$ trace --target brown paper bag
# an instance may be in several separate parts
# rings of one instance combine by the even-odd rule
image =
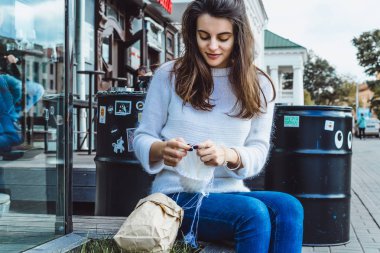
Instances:
[[[139,201],[134,211],[127,218],[117,233],[114,238],[118,245],[125,250],[133,252],[169,252],[173,245],[183,218],[183,209],[179,206],[169,197],[161,193],[154,193]]]

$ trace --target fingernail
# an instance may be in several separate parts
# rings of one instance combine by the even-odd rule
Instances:
[[[194,149],[198,149],[200,147],[198,145],[194,145],[193,148]]]
[[[193,151],[193,148],[191,148],[187,151]]]

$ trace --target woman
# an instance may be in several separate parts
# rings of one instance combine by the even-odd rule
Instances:
[[[167,194],[186,210],[182,228],[185,234],[191,229],[195,215],[198,224],[196,234],[198,239],[206,241],[234,241],[237,253],[262,252],[301,252],[303,213],[302,205],[294,198],[287,194],[274,192],[250,192],[243,184],[243,179],[257,175],[265,164],[269,146],[275,94],[273,85],[267,76],[256,68],[253,63],[253,38],[245,11],[243,0],[197,0],[190,3],[183,16],[182,25],[182,32],[185,49],[184,55],[175,61],[164,64],[156,72],[151,82],[140,124],[135,133],[134,146],[136,155],[147,172],[156,175],[151,192],[161,192]],[[207,195],[200,205],[188,205],[198,194],[188,190],[184,185],[186,177],[180,173],[182,162],[194,152],[202,163],[212,172],[212,179],[207,188]],[[185,168],[190,172],[194,168]]]

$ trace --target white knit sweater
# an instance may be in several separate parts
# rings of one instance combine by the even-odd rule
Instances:
[[[146,99],[141,121],[135,132],[134,141],[135,154],[140,161],[144,169],[150,174],[156,174],[152,187],[152,192],[172,193],[184,191],[179,179],[179,175],[173,167],[164,165],[163,161],[153,163],[149,163],[149,152],[153,142],[180,137],[184,138],[186,142],[194,145],[204,141],[210,140],[217,144],[235,148],[239,153],[244,167],[236,171],[231,171],[222,166],[216,167],[210,192],[225,192],[250,191],[244,185],[242,179],[253,176],[259,173],[265,163],[269,147],[269,143],[273,114],[274,102],[269,103],[265,113],[250,120],[231,117],[225,114],[230,113],[237,99],[233,94],[228,77],[229,68],[221,69],[211,69],[214,82],[214,90],[211,97],[215,107],[210,111],[204,111],[196,110],[189,105],[183,106],[183,100],[175,93],[174,78],[170,81],[170,73],[175,62],[168,62],[158,68],[151,82]],[[268,79],[260,74],[260,85],[268,101],[272,98],[272,89]]]

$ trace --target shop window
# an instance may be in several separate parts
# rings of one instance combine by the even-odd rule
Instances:
[[[150,69],[150,70],[154,72],[156,68],[160,65],[160,52],[152,48],[149,48],[148,51],[148,66]]]
[[[109,17],[113,18],[120,26],[124,31],[125,28],[125,19],[123,15],[119,13],[118,8],[112,5],[108,4],[107,5],[105,12],[106,16]]]
[[[34,62],[33,65],[33,70],[34,74],[38,75],[39,73],[39,63],[38,62]]]
[[[112,17],[116,20],[119,20],[118,17],[117,11],[115,10],[113,6],[109,5],[108,4],[106,10],[106,14],[108,17]]]
[[[131,35],[132,35],[141,30],[142,28],[142,19],[134,18],[133,19],[131,23],[131,31],[130,29]]]
[[[167,31],[166,36],[166,59],[164,60],[169,61],[174,59],[175,44],[174,41],[174,33]]]
[[[170,54],[174,54],[174,34],[170,32],[167,33],[166,42],[166,48],[167,52],[172,53]]]
[[[282,90],[292,90],[293,88],[293,73],[286,73],[286,72],[281,74],[281,84]]]
[[[162,34],[164,30],[164,28],[159,24],[152,19],[148,17],[145,18],[146,23],[147,33],[147,42],[148,46],[155,49],[155,50],[162,51],[163,47]]]
[[[109,64],[112,64],[112,47],[111,43],[112,39],[112,34],[111,36],[103,38],[102,49],[102,56],[105,62]]]
[[[125,19],[123,15],[120,15],[120,18],[119,23],[122,29],[125,30]]]

